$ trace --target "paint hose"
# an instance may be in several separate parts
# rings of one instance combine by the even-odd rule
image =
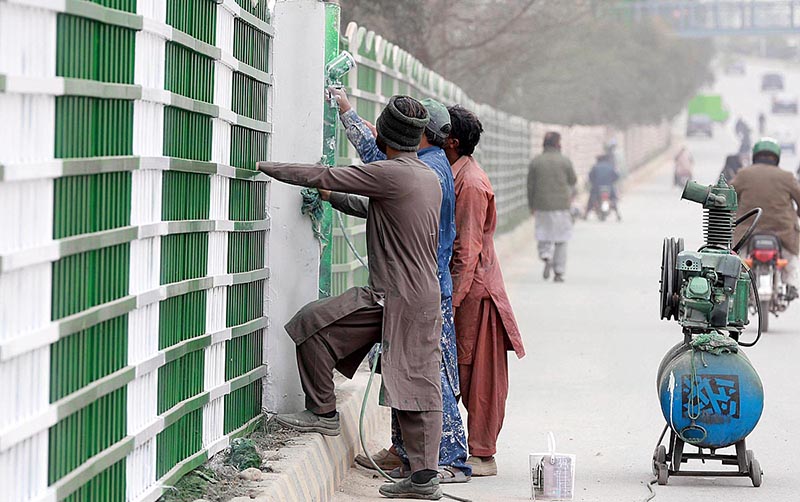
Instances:
[[[359,421],[359,435],[363,453],[370,462],[375,470],[383,477],[391,483],[397,483],[397,481],[390,476],[378,466],[370,454],[367,450],[364,429],[364,421],[372,384],[377,370],[377,366],[380,358],[376,356],[372,362],[370,374],[367,384],[362,403]],[[469,499],[463,498],[442,492],[444,497],[461,502],[473,502]],[[376,344],[378,348],[381,346]]]

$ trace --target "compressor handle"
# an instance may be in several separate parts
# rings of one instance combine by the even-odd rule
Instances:
[[[740,249],[752,236],[760,220],[763,213],[762,208],[759,207],[752,209],[737,219],[734,223],[735,227],[754,216],[756,217],[741,239],[733,246],[732,250],[737,253]]]

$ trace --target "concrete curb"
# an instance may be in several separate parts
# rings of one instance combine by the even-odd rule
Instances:
[[[332,499],[335,492],[346,476],[355,456],[361,450],[358,426],[360,411],[369,373],[361,370],[352,381],[348,381],[337,387],[337,406],[340,416],[342,431],[341,436],[331,437],[315,434],[304,434],[290,445],[279,450],[282,458],[271,465],[276,472],[264,474],[262,480],[249,482],[246,486],[250,491],[250,497],[236,497],[229,502],[326,502]],[[377,405],[380,377],[376,375],[371,391],[365,416],[365,434],[368,441],[376,430],[380,421],[386,420],[385,409]]]

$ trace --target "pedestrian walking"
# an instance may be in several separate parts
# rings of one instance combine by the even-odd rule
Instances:
[[[472,467],[473,476],[492,476],[497,474],[497,466],[495,458],[497,439],[502,428],[509,385],[507,351],[514,350],[520,359],[525,355],[521,335],[505,290],[502,273],[495,251],[493,238],[497,223],[495,196],[489,179],[472,155],[483,131],[482,124],[473,113],[457,105],[448,108],[452,127],[445,149],[454,176],[456,200],[456,234],[451,265],[461,396],[467,412],[468,445],[470,456],[466,462]]]
[[[300,413],[276,416],[277,422],[298,430],[337,436],[341,432],[334,391],[333,368],[350,378],[375,343],[382,343],[383,404],[394,408],[404,438],[412,475],[398,483],[380,486],[379,492],[386,497],[438,500],[442,496],[438,475],[439,446],[442,427],[441,358],[440,340],[442,323],[437,265],[437,250],[442,194],[438,178],[432,170],[419,160],[416,152],[429,118],[426,110],[419,102],[409,96],[393,96],[377,121],[377,145],[389,159],[361,166],[330,168],[318,165],[288,164],[260,162],[257,168],[275,179],[292,184],[335,191],[322,193],[337,210],[366,219],[369,266],[369,286],[353,288],[338,296],[315,301],[303,307],[284,327],[297,345],[297,361],[307,409]]]
[[[528,202],[531,213],[535,218],[535,237],[537,241],[538,255],[545,264],[543,274],[544,279],[549,279],[552,271],[554,274],[554,282],[563,282],[566,270],[567,254],[567,243],[572,237],[573,222],[570,212],[571,200],[574,195],[577,178],[571,161],[561,153],[561,135],[556,132],[547,132],[543,142],[543,153],[534,158],[530,164],[527,183]]]
[[[456,233],[455,220],[455,196],[453,176],[448,160],[442,148],[447,140],[451,127],[450,117],[446,107],[437,101],[429,98],[421,102],[428,112],[430,119],[421,140],[417,156],[437,174],[442,192],[438,247],[438,275],[441,292],[441,307],[443,322],[440,343],[442,354],[440,371],[442,387],[443,411],[442,434],[439,449],[439,478],[442,483],[466,482],[470,480],[472,472],[471,467],[466,463],[467,457],[466,435],[458,406],[459,384],[456,341],[452,302],[452,281],[449,267]],[[354,146],[362,162],[367,163],[383,160],[387,157],[377,147],[376,138],[370,125],[356,114],[343,90],[332,90],[339,105],[340,119],[344,127],[347,138]],[[390,472],[392,476],[407,477],[408,457],[395,411],[392,416],[392,446],[377,453],[372,458],[380,468]],[[372,464],[366,456],[358,455],[355,460],[361,466],[372,470]]]

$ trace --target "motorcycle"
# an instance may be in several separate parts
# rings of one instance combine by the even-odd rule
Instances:
[[[605,221],[614,207],[614,202],[611,197],[612,191],[612,186],[603,185],[603,186],[598,187],[597,196],[594,201],[592,209],[594,210],[597,216],[600,221]]]
[[[788,261],[781,258],[781,248],[779,239],[773,235],[753,235],[750,241],[748,257],[744,261],[752,271],[760,305],[756,306],[756,298],[752,294],[750,298],[750,310],[754,314],[759,306],[761,311],[761,332],[767,332],[769,327],[769,318],[770,314],[777,316],[786,310],[790,301],[788,294],[788,286],[781,281],[781,271],[787,266]]]

